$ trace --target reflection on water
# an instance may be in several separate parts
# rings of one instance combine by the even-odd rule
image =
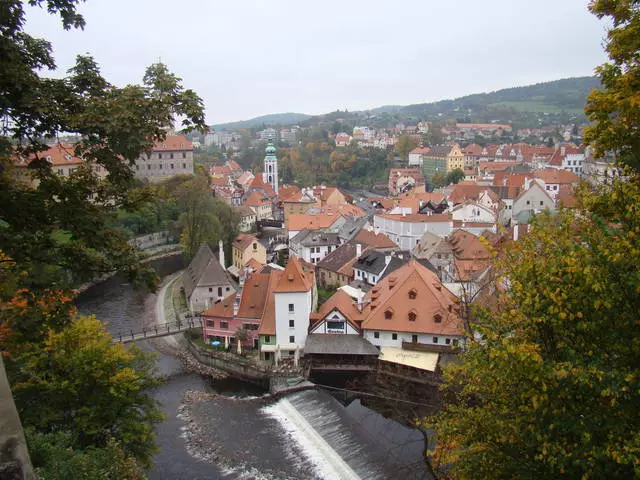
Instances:
[[[239,399],[244,399],[261,397],[269,393],[267,390],[259,386],[231,377],[216,379],[209,379],[206,383],[206,391],[209,393],[215,393],[227,397]]]

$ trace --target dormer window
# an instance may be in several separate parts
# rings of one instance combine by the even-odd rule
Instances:
[[[408,320],[411,322],[415,322],[417,318],[417,314],[413,311],[412,311],[408,313]]]
[[[417,295],[417,291],[414,289],[413,289],[408,292],[409,299],[416,299]]]
[[[442,316],[439,314],[435,314],[433,318],[435,323],[441,323],[442,321]]]
[[[384,312],[385,318],[385,319],[389,320],[392,319],[393,315],[393,310],[389,309],[388,309]]]

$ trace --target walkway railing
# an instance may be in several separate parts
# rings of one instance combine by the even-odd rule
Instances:
[[[116,343],[127,343],[146,339],[162,337],[176,334],[194,328],[201,328],[201,324],[200,317],[186,317],[181,321],[173,322],[151,326],[140,331],[119,332],[112,337]]]

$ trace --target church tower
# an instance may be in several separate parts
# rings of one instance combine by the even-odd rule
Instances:
[[[264,160],[263,181],[271,185],[276,194],[278,193],[278,163],[276,155],[276,149],[271,140],[270,139],[266,148],[266,155]]]

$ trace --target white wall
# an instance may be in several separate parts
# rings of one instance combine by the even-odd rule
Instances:
[[[235,289],[229,284],[224,285],[214,286],[206,286],[196,287],[192,293],[191,297],[189,299],[191,310],[193,312],[199,312],[204,310],[235,292]],[[222,290],[222,295],[218,295],[219,289],[220,287]]]
[[[360,333],[352,327],[346,320],[344,316],[338,311],[334,310],[326,316],[324,320],[313,329],[312,333],[337,334],[346,334],[357,335]],[[344,322],[343,329],[329,329],[327,325],[328,321]]]
[[[376,215],[374,218],[374,227],[378,227],[381,232],[385,234],[403,250],[413,250],[418,243],[423,234],[427,231],[431,232],[441,237],[449,236],[453,229],[453,221],[435,222],[429,222],[429,216],[424,214],[425,220],[422,222],[405,222],[381,217]]]
[[[276,342],[283,351],[294,350],[297,346],[300,350],[304,348],[308,332],[309,322],[309,316],[311,312],[312,304],[312,296],[310,291],[307,292],[275,293],[275,300],[276,328]],[[288,307],[290,303],[294,305],[294,312],[290,313]],[[289,327],[289,320],[294,320],[294,327]],[[290,342],[289,336],[294,336],[294,343]]]
[[[395,332],[379,330],[363,330],[363,337],[375,346],[380,347],[402,347],[402,342],[412,342],[412,333],[402,332]],[[433,345],[441,345],[445,346],[454,344],[454,340],[461,340],[463,336],[456,336],[437,334],[427,334],[415,333],[418,337],[418,343]],[[379,338],[375,338],[375,333],[379,332]],[[437,337],[438,343],[434,342],[434,337]],[[394,332],[397,336],[397,339],[393,339]],[[449,343],[446,343],[448,339]]]

